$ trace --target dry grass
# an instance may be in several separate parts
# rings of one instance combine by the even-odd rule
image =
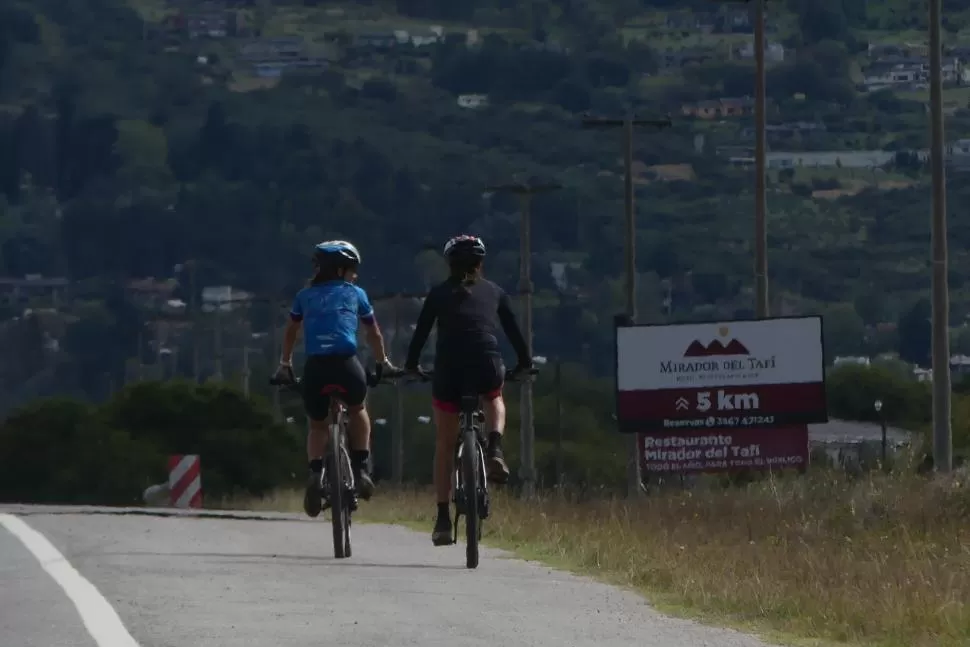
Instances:
[[[546,496],[531,504],[498,493],[492,518],[485,523],[486,543],[640,590],[663,609],[778,635],[857,644],[921,647],[970,644],[970,488],[958,478],[932,482],[914,477],[877,477],[852,483],[840,476],[816,475],[803,479],[775,480],[728,491],[704,485],[689,491],[661,493],[636,502],[618,500],[576,501],[561,495]],[[403,523],[429,532],[434,508],[429,490],[384,491],[361,509],[362,520]],[[283,495],[254,504],[259,507],[298,509],[299,497]]]

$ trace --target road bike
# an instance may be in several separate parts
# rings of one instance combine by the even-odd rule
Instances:
[[[330,396],[328,452],[324,462],[320,485],[320,493],[323,504],[321,510],[330,509],[333,534],[334,557],[338,559],[352,557],[352,548],[350,531],[352,513],[357,510],[359,505],[353,468],[347,446],[347,409],[341,397],[347,391],[339,385],[329,384],[322,387],[321,394]],[[274,375],[270,380],[271,385],[283,387],[302,393],[303,389],[303,378],[296,378],[292,381],[279,379]],[[372,387],[387,382],[379,369],[376,373],[366,370],[367,386]]]
[[[457,544],[459,517],[465,516],[466,554],[466,568],[475,570],[479,563],[479,545],[482,535],[482,522],[490,516],[490,503],[485,456],[485,448],[487,441],[484,430],[484,413],[481,407],[481,396],[475,393],[467,393],[462,396],[459,414],[459,432],[456,450],[452,485],[455,513],[452,543]],[[539,370],[531,367],[527,372],[517,373],[508,369],[505,374],[505,382],[517,382],[524,378],[531,379]],[[419,373],[422,380],[429,381],[433,375],[433,371],[421,369]]]

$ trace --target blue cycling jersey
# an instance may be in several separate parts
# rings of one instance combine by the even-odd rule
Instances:
[[[303,321],[305,355],[351,355],[357,353],[357,332],[359,319],[370,325],[374,320],[374,311],[364,290],[356,285],[342,280],[334,280],[307,287],[297,292],[290,314],[293,321]]]

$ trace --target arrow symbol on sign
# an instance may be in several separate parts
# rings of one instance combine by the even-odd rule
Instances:
[[[685,397],[681,397],[676,400],[675,404],[677,410],[685,410],[689,408],[689,402]]]

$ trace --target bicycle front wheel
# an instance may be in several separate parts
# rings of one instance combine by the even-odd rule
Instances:
[[[479,552],[480,522],[478,506],[478,494],[479,474],[481,462],[480,449],[474,430],[467,430],[463,433],[462,448],[462,484],[466,523],[466,566],[470,569],[477,568],[479,561]]]

